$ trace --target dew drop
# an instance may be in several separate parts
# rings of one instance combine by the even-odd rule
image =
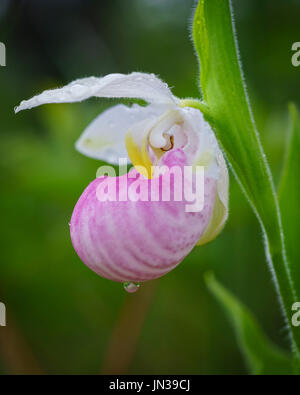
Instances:
[[[132,293],[136,292],[139,289],[140,285],[140,284],[132,282],[126,282],[124,283],[123,284],[124,288],[128,293]]]

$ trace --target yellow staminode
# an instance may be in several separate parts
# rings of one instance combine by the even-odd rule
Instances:
[[[147,178],[152,178],[152,163],[147,150],[146,146],[147,136],[143,137],[142,145],[140,148],[130,133],[128,131],[125,138],[125,143],[128,155],[132,163],[143,176]]]

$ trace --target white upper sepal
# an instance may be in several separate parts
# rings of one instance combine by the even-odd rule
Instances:
[[[151,103],[155,103],[174,104],[180,102],[171,92],[166,83],[163,82],[153,74],[134,72],[130,74],[110,74],[103,77],[91,77],[78,79],[61,88],[51,90],[47,90],[40,94],[28,100],[22,101],[20,105],[14,109],[16,113],[22,110],[29,109],[47,103],[80,102],[93,96],[97,97],[118,98],[139,98]]]

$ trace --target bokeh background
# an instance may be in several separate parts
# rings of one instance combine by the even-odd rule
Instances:
[[[0,40],[7,46],[7,67],[0,67],[0,259],[0,300],[7,305],[7,327],[0,327],[0,373],[93,374],[104,373],[159,374],[244,374],[246,370],[231,327],[223,311],[205,287],[202,274],[212,269],[220,281],[240,298],[255,314],[272,340],[283,347],[288,347],[287,336],[265,259],[260,230],[257,221],[233,178],[230,187],[230,218],[222,234],[210,244],[194,250],[181,265],[163,278],[146,284],[136,294],[128,295],[121,285],[101,278],[84,266],[72,248],[68,224],[74,205],[85,187],[94,177],[100,162],[81,156],[74,148],[74,142],[88,123],[98,114],[116,101],[95,99],[79,104],[49,105],[15,115],[12,110],[21,100],[45,89],[62,85],[80,77],[118,72],[142,71],[156,73],[171,86],[176,96],[198,96],[198,66],[190,37],[193,0],[0,0]],[[255,117],[276,183],[279,178],[288,126],[287,101],[300,102],[299,69],[291,65],[291,43],[300,40],[300,1],[296,0],[233,0],[242,61]]]

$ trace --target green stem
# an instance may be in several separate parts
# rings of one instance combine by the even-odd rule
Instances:
[[[192,98],[187,98],[185,99],[181,99],[179,104],[181,108],[182,107],[192,107],[200,110],[204,115],[209,116],[209,114],[210,114],[208,105],[204,102],[203,101]]]

